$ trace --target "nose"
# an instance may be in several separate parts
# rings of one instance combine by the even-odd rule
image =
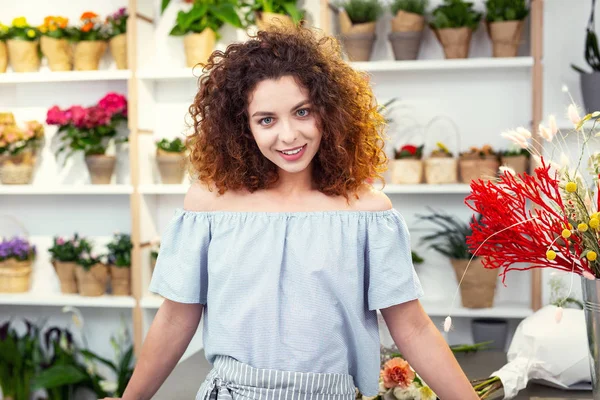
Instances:
[[[293,143],[297,138],[299,134],[299,132],[295,129],[294,125],[289,122],[285,122],[281,124],[281,130],[279,134],[279,136],[280,140],[284,143],[289,144]]]

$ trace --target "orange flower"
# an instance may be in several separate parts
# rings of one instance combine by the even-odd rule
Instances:
[[[44,25],[49,25],[49,23],[55,18],[52,16],[48,16],[44,18]]]
[[[68,22],[68,18],[62,17],[58,17],[57,16],[56,21],[59,26],[59,27],[63,29],[67,27]]]
[[[79,19],[84,20],[94,19],[98,17],[98,14],[97,14],[93,12],[84,12]]]
[[[83,32],[88,32],[94,27],[94,23],[90,22],[89,22],[84,25],[83,26],[81,29]]]
[[[415,374],[405,360],[399,357],[397,357],[390,360],[384,364],[384,367],[381,373],[385,387],[389,389],[395,387],[406,388],[415,380]]]

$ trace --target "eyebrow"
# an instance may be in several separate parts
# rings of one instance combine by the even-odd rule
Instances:
[[[252,116],[252,117],[259,116],[270,116],[275,114],[273,112],[261,111],[256,111]],[[304,100],[299,103],[292,108],[291,111],[294,111],[302,106],[307,104],[310,103],[310,100],[306,99],[307,100]]]

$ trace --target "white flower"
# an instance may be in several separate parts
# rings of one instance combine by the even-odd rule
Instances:
[[[556,119],[554,115],[550,115],[548,120],[550,131],[553,136],[557,134],[558,130],[558,127]]]
[[[418,399],[423,400],[436,400],[437,398],[436,394],[427,386],[422,386],[424,387],[419,388],[418,393],[419,391],[419,395]]]
[[[574,104],[570,104],[568,107],[568,116],[571,122],[576,126],[581,122],[581,118],[578,111],[576,106]]]
[[[84,324],[84,320],[81,313],[77,308],[70,306],[66,306],[62,308],[62,312],[65,313],[69,313],[69,312],[73,313],[72,318],[72,320],[74,324],[77,328],[81,330],[83,328]]]
[[[103,380],[98,383],[103,391],[109,393],[114,393],[118,388],[117,382],[113,381],[111,381]]]
[[[551,143],[553,136],[550,130],[541,124],[539,126],[539,133],[542,138]]]
[[[525,128],[523,127],[519,127],[515,130],[518,134],[526,139],[528,139],[532,137],[531,132]]]
[[[501,173],[504,174],[508,173],[514,175],[512,176],[516,176],[516,172],[512,168],[503,165],[499,167]]]
[[[525,138],[521,135],[515,131],[506,131],[501,133],[501,136],[507,139],[512,141],[520,147],[523,148],[527,148],[528,144]]]
[[[444,325],[444,330],[445,332],[449,332],[452,326],[452,320],[450,316],[448,316],[445,318]]]
[[[411,385],[407,388],[403,388],[397,387],[393,389],[393,394],[396,398],[398,400],[413,400],[417,399],[419,395],[418,390],[413,386],[415,385]]]

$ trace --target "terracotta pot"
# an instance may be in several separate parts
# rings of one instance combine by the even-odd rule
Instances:
[[[118,267],[112,264],[110,267],[112,294],[116,296],[127,296],[131,294],[131,271],[130,267]]]
[[[498,271],[494,269],[487,269],[483,267],[481,258],[477,257],[471,261],[467,271],[466,268],[470,260],[456,259],[450,259],[455,272],[457,282],[461,282],[460,289],[463,308],[489,308],[493,306],[498,275]]]
[[[523,21],[504,21],[502,22],[493,22],[487,24],[488,32],[493,44],[493,57],[516,57],[517,55],[521,39],[523,25]]]
[[[206,29],[201,33],[191,33],[184,36],[184,46],[186,58],[186,63],[187,67],[193,67],[200,63],[205,63],[207,62],[215,47],[216,41],[216,33],[210,29]]]
[[[6,42],[0,40],[0,73],[2,73],[6,72],[7,67],[8,63],[8,52]]]
[[[8,57],[12,68],[14,72],[35,72],[39,70],[40,64],[40,59],[38,51],[39,41],[30,41],[14,39],[7,40],[8,50]]]
[[[47,59],[50,70],[55,71],[70,71],[72,68],[72,61],[73,55],[72,46],[67,39],[58,39],[46,36],[42,36],[40,40],[41,51]]]
[[[75,270],[79,294],[83,296],[92,296],[92,297],[105,295],[108,279],[108,269],[106,265],[99,263],[92,266],[89,270],[85,270],[82,266],[78,265]]]
[[[117,69],[123,70],[128,68],[127,55],[127,35],[124,33],[119,35],[115,36],[109,40],[109,44],[112,56],[116,63]]]
[[[392,184],[418,184],[422,182],[423,178],[423,161],[419,159],[398,159],[392,161]]]
[[[294,23],[291,17],[287,15],[267,12],[256,12],[256,24],[259,30],[264,31],[269,30],[270,27],[294,27]]]
[[[106,41],[98,40],[96,41],[80,41],[75,44],[74,55],[74,69],[79,71],[98,70],[100,61],[105,53],[107,46]]]
[[[89,155],[85,157],[85,162],[87,166],[92,184],[110,184],[113,173],[115,168],[116,160],[116,156],[98,155]]]
[[[434,30],[436,36],[443,48],[446,59],[459,59],[468,57],[472,34],[472,30],[468,28],[464,27],[462,28],[450,28]]]
[[[162,184],[181,184],[185,174],[187,166],[186,164],[187,158],[186,153],[178,153],[168,152],[158,149],[157,150],[156,158]]]
[[[71,294],[78,293],[77,283],[75,274],[75,270],[77,266],[77,263],[71,262],[53,261],[52,264],[56,272],[59,279],[61,288],[61,292],[67,294]]]

